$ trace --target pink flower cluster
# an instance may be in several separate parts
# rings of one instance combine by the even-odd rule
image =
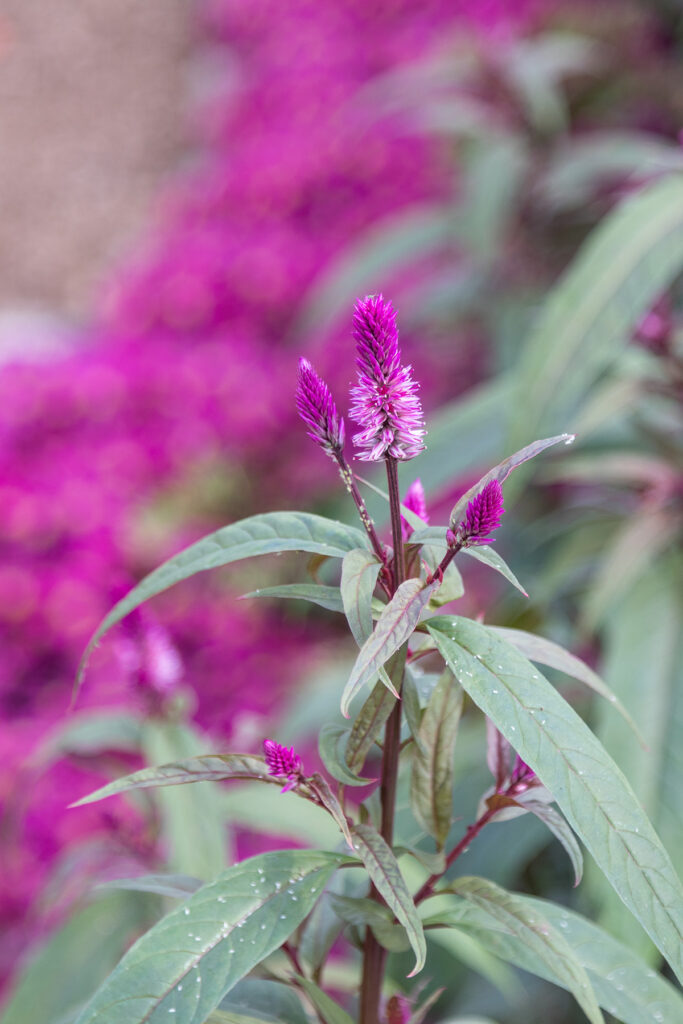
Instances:
[[[14,724],[0,738],[0,793],[5,825],[0,843],[10,844],[0,884],[0,982],[44,918],[45,904],[28,909],[64,854],[86,838],[115,836],[126,856],[145,859],[138,819],[99,805],[66,815],[64,807],[100,782],[89,763],[64,761],[48,774],[37,770],[31,758],[49,730],[64,718],[79,657],[91,632],[108,609],[143,574],[201,534],[253,511],[301,502],[302,489],[321,487],[317,453],[301,443],[290,401],[292,348],[303,345],[297,329],[311,284],[337,253],[362,231],[401,208],[449,193],[451,176],[449,147],[437,139],[398,137],[376,125],[364,135],[355,98],[366,81],[440,44],[445,26],[470,22],[484,31],[508,19],[503,1],[359,0],[203,0],[198,19],[206,42],[223,57],[225,76],[195,116],[202,159],[160,202],[161,227],[140,256],[110,282],[88,335],[74,338],[68,355],[3,366],[0,376],[0,713]],[[261,607],[239,605],[221,584],[207,578],[182,584],[110,636],[92,660],[80,707],[138,708],[154,714],[181,684],[195,689],[198,722],[222,738],[239,729],[240,715],[267,716],[302,670],[307,632]],[[316,336],[327,379],[335,378],[335,327]],[[426,356],[423,385],[427,398],[439,399],[445,373],[429,376]]]

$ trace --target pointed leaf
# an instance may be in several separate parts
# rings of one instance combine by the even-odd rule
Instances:
[[[487,545],[478,545],[462,549],[463,553],[489,566],[499,573],[527,598],[529,597],[527,592],[504,560],[496,550]]]
[[[586,971],[561,933],[539,912],[528,907],[525,902],[490,881],[476,877],[460,877],[448,889],[476,908],[486,928],[488,918],[488,929],[494,933],[500,930],[523,949],[527,949],[556,976],[562,979],[563,986],[572,993],[589,1020],[595,1024],[605,1024],[598,1003]],[[454,923],[458,922],[460,916],[457,907],[450,916]],[[467,908],[462,915],[467,921]]]
[[[438,580],[427,586],[418,579],[409,579],[400,585],[389,604],[385,607],[373,631],[359,652],[358,656],[343,694],[341,708],[345,717],[349,717],[349,706],[354,696],[364,685],[372,680],[392,655],[398,651],[412,634],[422,611],[439,585]]]
[[[291,985],[265,978],[245,978],[236,984],[227,996],[221,1001],[220,1008],[213,1013],[227,1015],[230,1021],[249,1024],[263,1024],[310,1024],[308,1015],[305,1011],[300,998]]]
[[[341,806],[324,778],[320,774],[316,773],[307,780],[307,785],[320,804],[330,813],[338,825],[349,847],[354,848],[347,819]]]
[[[313,1004],[320,1018],[327,1024],[354,1024],[351,1017],[315,983],[301,976],[295,976],[295,983],[304,990]]]
[[[406,932],[416,957],[416,964],[409,976],[413,976],[423,969],[426,957],[426,943],[420,919],[393,852],[376,830],[368,825],[356,825],[352,831],[354,848],[360,856],[373,883],[387,905]]]
[[[557,838],[564,848],[571,861],[575,876],[574,887],[578,886],[581,880],[583,872],[583,856],[579,845],[571,828],[564,818],[555,808],[544,802],[531,800],[525,800],[523,806],[541,820]]]
[[[250,517],[220,529],[191,545],[150,573],[124,598],[116,605],[99,626],[89,643],[79,669],[76,687],[80,684],[89,654],[100,638],[115,624],[140,605],[177,583],[198,573],[253,556],[284,551],[307,551],[331,557],[343,557],[349,550],[365,546],[368,542],[366,536],[358,529],[312,514],[300,512],[273,512]]]
[[[345,760],[350,770],[356,775],[362,769],[368,754],[388,719],[395,704],[396,699],[382,683],[377,683],[362,707],[356,719],[351,728],[351,733],[346,747]]]
[[[358,646],[362,647],[372,631],[373,624],[372,609],[372,597],[381,565],[375,556],[366,549],[354,549],[345,555],[342,563],[341,586],[341,595],[344,609],[351,631]]]
[[[284,585],[261,588],[247,593],[241,596],[242,601],[251,598],[277,598],[305,600],[331,611],[343,613],[344,609],[340,589],[336,587],[317,584],[288,584]]]
[[[532,662],[547,665],[583,683],[610,702],[631,727],[642,744],[643,740],[636,725],[631,716],[613,692],[595,672],[584,662],[554,642],[522,630],[500,627],[488,627],[510,643]]]
[[[359,777],[350,771],[345,762],[344,753],[351,731],[349,727],[334,723],[330,723],[323,726],[319,734],[318,745],[319,754],[328,773],[335,779],[345,785],[354,786],[363,786],[373,783],[373,779]]]
[[[185,899],[203,885],[201,880],[187,875],[169,874],[154,874],[128,878],[114,879],[96,886],[98,890],[122,889],[128,891],[137,891],[155,893],[169,898],[180,899]]]
[[[411,806],[416,818],[429,834],[436,840],[438,849],[442,849],[450,830],[452,819],[454,765],[454,753],[463,700],[463,691],[449,670],[445,670],[434,690],[422,718],[419,732],[420,742],[413,754],[411,781]]]
[[[631,912],[635,915],[678,974],[683,977],[683,889],[668,856],[628,782],[593,734],[567,703],[520,653],[483,625],[454,616],[431,619],[428,626],[444,659],[466,690],[548,788],[568,820]]]
[[[170,1011],[174,1011],[178,1020],[204,1020],[241,977],[282,945],[310,910],[329,877],[347,858],[323,852],[301,850],[270,853],[257,856],[230,868],[165,917],[135,943],[78,1018],[78,1024],[167,1024]]]
[[[561,443],[570,444],[574,439],[574,435],[565,433],[552,437],[535,441],[510,456],[490,470],[458,500],[450,515],[450,528],[456,530],[460,523],[465,517],[468,503],[491,481],[496,480],[502,484],[514,469],[551,447]]]

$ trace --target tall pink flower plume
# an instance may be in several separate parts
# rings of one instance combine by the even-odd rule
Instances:
[[[266,739],[263,744],[268,773],[273,776],[282,776],[288,779],[287,784],[283,787],[282,792],[290,790],[303,780],[303,765],[300,757],[295,753],[293,748],[288,749],[273,740]]]
[[[299,371],[296,395],[296,405],[300,416],[309,427],[308,436],[313,440],[329,455],[333,457],[343,449],[345,434],[343,418],[339,415],[328,386],[317,374],[308,360],[301,358],[299,362]]]
[[[491,542],[494,538],[487,536],[500,526],[504,510],[502,489],[500,483],[494,479],[487,484],[468,504],[465,517],[454,532],[449,530],[447,536],[449,544],[458,543],[462,547],[486,544]]]
[[[358,457],[365,461],[376,461],[387,458],[402,460],[412,459],[424,449],[425,430],[421,405],[416,393],[418,385],[411,378],[411,367],[401,365],[396,314],[390,302],[385,302],[381,294],[356,301],[353,322],[353,334],[357,344],[358,385],[352,389],[352,406],[349,414],[362,429],[354,437],[354,442],[360,451]]]

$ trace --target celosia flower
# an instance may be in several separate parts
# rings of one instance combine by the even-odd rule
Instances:
[[[263,746],[269,775],[287,777],[288,781],[282,790],[283,793],[295,787],[303,778],[303,765],[300,757],[295,753],[293,748],[288,749],[273,740],[265,739]]]
[[[380,294],[357,301],[353,321],[353,334],[357,344],[358,385],[352,389],[353,404],[349,414],[362,429],[353,438],[360,451],[359,458],[368,462],[387,458],[406,460],[413,458],[424,449],[423,440],[425,433],[421,404],[416,394],[417,384],[411,379],[411,367],[401,365],[395,312],[390,302],[385,302]]]
[[[385,1013],[385,1024],[408,1024],[412,1014],[412,1003],[407,997],[401,994],[397,994],[390,997],[386,1004]]]
[[[332,458],[343,449],[345,434],[343,418],[339,416],[336,406],[327,385],[316,373],[308,360],[301,358],[299,362],[299,372],[296,396],[296,405],[300,416],[310,428],[308,435]]]
[[[426,504],[424,490],[419,478],[416,478],[407,490],[403,503],[405,507],[411,511],[427,524],[429,523],[429,519]],[[402,515],[401,520],[403,538],[406,542],[414,531],[413,528]]]
[[[465,516],[455,531],[448,530],[447,541],[450,547],[458,544],[463,547],[486,544],[491,542],[494,538],[487,536],[500,526],[504,511],[502,489],[500,483],[494,479],[484,486],[482,490],[468,503]]]

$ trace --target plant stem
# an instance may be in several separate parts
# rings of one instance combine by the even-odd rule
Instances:
[[[367,510],[364,500],[359,491],[349,467],[342,452],[338,451],[335,455],[343,482],[354,500],[362,522],[377,556],[384,566],[386,563],[386,553],[377,535],[374,524]]]
[[[401,703],[397,699],[386,726],[380,785],[381,807],[381,835],[390,847],[393,842],[395,803],[400,749]],[[360,997],[360,1024],[378,1024],[380,1000],[387,954],[368,926],[364,945],[363,974]],[[394,551],[392,581],[392,595],[405,579],[405,559],[401,525],[400,500],[396,459],[387,458],[386,463],[389,491],[393,547]],[[394,662],[392,680],[399,693],[402,685],[407,645],[404,646],[403,655]],[[370,898],[381,901],[381,897],[373,885]]]
[[[463,837],[450,853],[446,860],[444,871],[432,875],[422,886],[414,898],[416,905],[433,895],[434,886],[448,869],[467,848],[472,841],[497,811],[489,809],[474,823],[468,827]]]

